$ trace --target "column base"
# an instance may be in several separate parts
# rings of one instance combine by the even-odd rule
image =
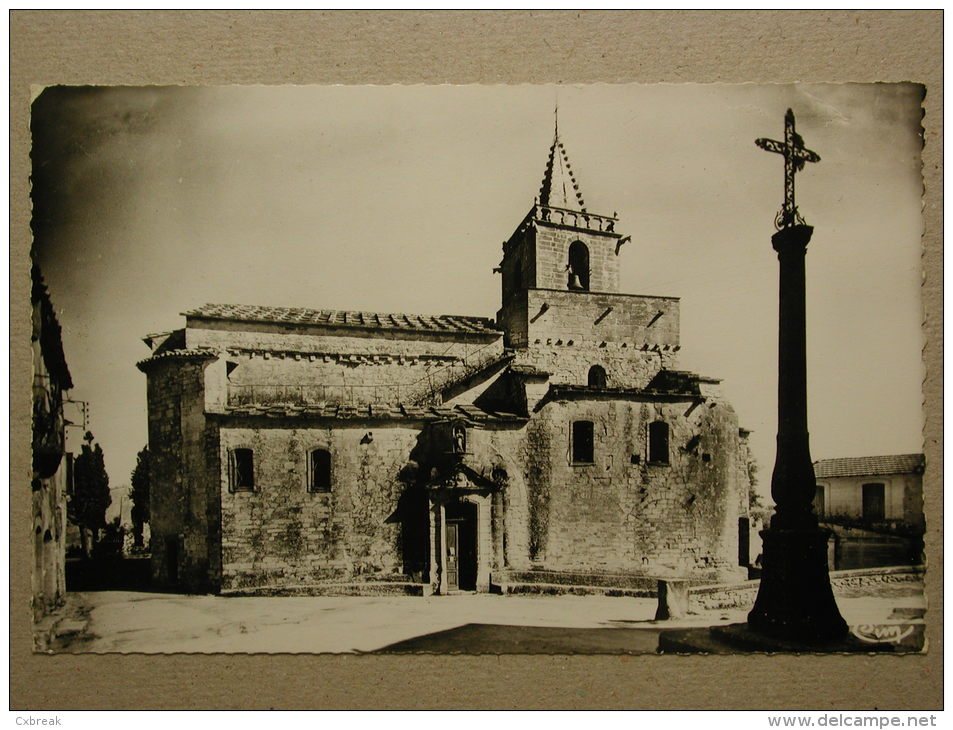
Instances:
[[[837,607],[830,584],[827,561],[828,531],[820,529],[788,530],[769,529],[760,532],[763,542],[762,563],[763,567],[759,592],[754,606],[748,617],[748,627],[753,631],[772,637],[807,643],[824,643],[846,636],[848,628]]]

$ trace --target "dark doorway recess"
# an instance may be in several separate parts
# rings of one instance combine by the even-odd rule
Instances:
[[[477,569],[477,505],[471,502],[460,501],[448,503],[445,510],[447,525],[447,590],[475,590]]]

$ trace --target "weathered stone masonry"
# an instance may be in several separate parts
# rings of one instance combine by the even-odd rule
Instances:
[[[745,443],[733,411],[718,393],[717,381],[677,370],[679,303],[675,298],[618,293],[618,258],[627,239],[615,231],[616,218],[587,212],[558,137],[551,148],[540,196],[503,248],[501,308],[496,319],[209,305],[186,313],[186,328],[146,338],[153,352],[139,367],[147,374],[150,449],[158,456],[153,493],[153,574],[158,583],[191,591],[254,592],[482,591],[537,570],[610,585],[612,576],[686,575],[700,581],[738,576],[739,520],[746,517]]]

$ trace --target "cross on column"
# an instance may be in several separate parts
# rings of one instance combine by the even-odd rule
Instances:
[[[806,149],[795,129],[793,112],[788,109],[785,119],[785,138],[783,143],[767,139],[755,140],[759,147],[785,156],[785,201],[774,223],[779,230],[772,236],[772,247],[777,253],[779,264],[778,403],[777,454],[771,481],[771,492],[775,505],[769,528],[763,531],[763,567],[758,596],[748,618],[748,626],[759,634],[814,644],[840,640],[847,632],[847,626],[840,614],[830,585],[827,563],[829,533],[819,528],[817,517],[812,507],[816,484],[809,443],[807,404],[805,258],[813,230],[798,214],[794,196],[794,176],[806,163],[819,161],[819,155]]]
[[[792,110],[788,108],[785,118],[785,134],[783,143],[775,140],[764,138],[759,138],[755,140],[756,145],[767,151],[783,155],[785,163],[785,196],[783,205],[775,220],[775,225],[778,230],[805,223],[804,219],[800,216],[795,203],[795,173],[803,170],[805,162],[819,162],[820,158],[818,154],[806,148],[802,139],[795,129],[795,118]]]

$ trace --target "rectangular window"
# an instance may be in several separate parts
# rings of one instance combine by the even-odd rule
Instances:
[[[255,486],[254,459],[252,449],[244,448],[239,448],[231,451],[229,461],[229,472],[230,490],[234,492],[243,491],[254,491]]]
[[[593,422],[589,421],[574,421],[572,425],[571,445],[572,449],[572,462],[578,464],[591,464],[594,460],[594,431]]]
[[[71,495],[74,493],[74,455],[71,453],[66,453],[65,456],[66,461],[65,484],[65,490],[66,494]]]
[[[329,451],[324,449],[317,449],[310,452],[309,459],[309,491],[314,492],[331,492],[331,455]]]
[[[669,428],[668,424],[662,421],[657,421],[649,424],[649,454],[648,459],[650,463],[659,464],[669,464]]]
[[[739,517],[738,522],[738,564],[741,566],[748,566],[750,562],[750,519],[747,517]]]

